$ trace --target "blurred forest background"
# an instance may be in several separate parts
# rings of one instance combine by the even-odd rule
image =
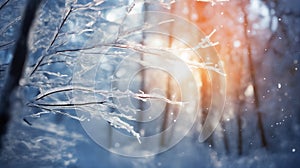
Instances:
[[[86,0],[43,0],[39,6],[37,0],[0,0],[0,49],[1,129],[0,167],[173,167],[266,167],[270,168],[285,167],[297,167],[300,163],[300,91],[300,48],[300,2],[296,0],[236,0],[224,1],[178,0],[174,1],[162,0],[145,1],[117,0],[98,1]],[[208,114],[211,102],[211,82],[206,69],[199,70],[199,86],[201,112],[190,132],[176,146],[160,154],[143,158],[133,158],[116,155],[102,148],[86,134],[79,121],[84,119],[76,114],[74,105],[65,103],[69,100],[68,90],[73,78],[74,60],[82,52],[79,48],[86,44],[85,39],[90,38],[96,30],[101,33],[99,42],[104,43],[114,38],[113,34],[118,30],[119,25],[112,21],[116,18],[120,18],[131,11],[138,12],[150,10],[166,12],[183,17],[198,27],[207,36],[215,29],[215,33],[211,36],[210,40],[219,44],[214,46],[223,63],[226,76],[226,100],[223,115],[213,134],[203,144],[198,141],[199,131]],[[170,98],[175,86],[166,78],[155,82],[169,83],[166,97]],[[161,129],[165,129],[170,107],[166,106],[165,114],[162,118]],[[146,90],[150,83],[146,79],[147,74],[140,74],[143,78],[140,90]],[[103,67],[103,76],[98,78],[107,79],[110,70]],[[108,104],[103,110],[123,109],[121,107],[112,108],[113,104]],[[140,44],[150,43],[141,37]],[[126,127],[125,123],[117,124],[113,126]],[[13,60],[16,55],[25,60]],[[23,72],[22,63],[26,60]],[[92,102],[99,105],[104,102]],[[185,26],[182,31],[189,31]],[[141,19],[148,20],[146,15]],[[107,121],[114,123],[108,117]],[[142,109],[145,104],[140,103]]]

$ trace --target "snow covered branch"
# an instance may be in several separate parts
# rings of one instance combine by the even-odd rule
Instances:
[[[227,2],[230,0],[197,0],[195,1],[202,2],[210,2],[213,7],[215,5],[219,2]]]

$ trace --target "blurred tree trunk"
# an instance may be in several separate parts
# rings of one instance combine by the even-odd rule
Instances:
[[[202,71],[201,74],[201,81],[202,85],[200,91],[201,96],[201,100],[202,118],[201,125],[203,125],[204,124],[209,112],[209,110],[211,103],[211,92],[210,85],[209,76],[207,72],[208,71]],[[211,135],[205,142],[209,144],[212,148],[214,146],[213,135]]]
[[[10,100],[14,90],[18,87],[20,80],[22,76],[25,63],[27,56],[28,48],[27,43],[30,31],[30,29],[35,18],[36,12],[42,0],[30,0],[27,4],[24,12],[22,24],[20,28],[20,32],[19,37],[16,42],[12,60],[9,66],[1,93],[0,112],[0,139],[6,133],[7,125],[10,119],[10,109],[11,105]]]
[[[244,1],[247,3],[241,3],[242,6],[241,6],[244,17],[244,32],[245,40],[247,44],[247,56],[249,69],[251,82],[252,82],[253,90],[254,105],[256,113],[257,113],[257,120],[258,128],[260,132],[260,136],[261,142],[262,147],[268,147],[265,133],[263,125],[262,114],[259,110],[260,106],[260,103],[258,93],[258,86],[256,82],[256,75],[255,68],[253,64],[252,55],[252,51],[250,39],[247,31],[251,29],[249,25],[248,18],[248,14],[246,10],[246,8],[249,3],[249,1]]]
[[[244,104],[244,99],[242,100],[240,100],[238,104],[237,111],[237,117],[238,133],[238,155],[242,155],[243,153],[243,131],[242,124],[243,126],[242,117],[243,113],[241,112],[243,111],[242,108]],[[237,95],[237,99],[238,101],[240,94],[241,96],[241,92],[238,92]]]
[[[237,141],[238,155],[242,155],[243,153],[243,129],[242,124],[243,126],[243,119],[242,121],[243,115],[243,109],[242,109],[245,103],[245,97],[244,95],[245,87],[247,87],[242,80],[244,79],[242,77],[244,76],[242,71],[245,66],[245,63],[241,60],[240,59],[240,64],[236,66],[238,74],[237,72],[235,80],[236,82],[236,86],[238,86],[235,90],[235,96],[234,100],[238,103],[235,103],[235,107],[237,112],[237,127],[238,134]]]
[[[164,114],[161,128],[161,132],[162,132],[167,129],[169,124],[170,118],[171,106],[173,106],[168,103],[167,102],[164,112]],[[172,88],[173,86],[170,75],[168,73],[167,77],[166,90],[166,98],[170,100],[171,100],[171,91],[175,89]],[[171,22],[170,25],[169,30],[170,34],[168,40],[168,48],[172,48],[173,40],[173,36],[172,38],[174,23],[175,22]],[[170,137],[166,137],[167,135],[163,133],[161,135],[161,139],[160,144],[162,147],[165,146],[166,142],[167,142],[167,138],[171,138]],[[176,6],[171,8],[169,12],[172,14],[176,11]],[[177,115],[173,112],[176,117]]]
[[[147,93],[146,91],[145,84],[146,74],[143,68],[145,66],[141,65],[141,67],[142,71],[140,71],[141,77],[140,90],[146,93]],[[144,112],[143,112],[145,109],[143,101],[139,101],[139,109],[141,110],[138,114],[138,119],[139,121],[143,121],[144,116]],[[144,46],[145,44],[145,40],[146,36],[143,30],[142,31],[142,35],[140,44]],[[144,2],[142,11],[147,12],[148,10],[148,3]],[[144,13],[142,22],[143,22],[144,25],[147,21],[147,13]],[[137,125],[137,130],[141,130],[142,129],[141,122],[138,122]],[[140,56],[141,61],[144,61],[144,53],[141,53]]]
[[[221,120],[221,125],[223,137],[223,141],[224,145],[225,153],[228,154],[230,153],[229,144],[227,132],[226,128],[226,124],[223,118],[223,116]]]

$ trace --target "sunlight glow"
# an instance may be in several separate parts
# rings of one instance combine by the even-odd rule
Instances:
[[[252,95],[253,97],[254,91],[253,85],[249,85],[245,91],[244,93],[246,97],[251,97]]]

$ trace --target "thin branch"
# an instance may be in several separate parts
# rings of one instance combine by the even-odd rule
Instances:
[[[215,5],[219,2],[229,2],[229,0],[197,0],[195,1],[202,2],[210,2],[212,7],[213,6]]]
[[[61,29],[70,15],[73,9],[71,6],[70,8],[68,8],[66,13],[63,19],[62,20],[62,21],[57,30],[49,46],[47,47],[46,52],[50,51],[49,50],[53,45],[58,36],[60,31],[61,31]],[[38,68],[44,59],[45,59],[46,55],[44,55],[38,60],[37,64],[34,67],[29,76],[32,76],[33,74]]]
[[[70,86],[66,86],[64,87],[56,88],[48,90],[47,92],[41,93],[38,95],[37,96],[35,100],[37,101],[46,97],[47,96],[57,93],[71,91],[75,90],[88,92],[95,93],[103,95],[110,97],[117,97],[121,98],[122,97],[126,97],[130,96],[134,98],[139,100],[146,101],[150,99],[154,99],[163,101],[170,104],[179,105],[183,105],[186,103],[171,100],[163,96],[156,94],[145,94],[144,92],[140,91],[140,93],[135,93],[129,90],[123,91],[115,90],[117,91],[98,90],[94,90],[83,87],[73,86],[75,87]]]
[[[11,46],[15,44],[15,40],[13,40],[6,43],[2,44],[0,44],[0,50],[8,48]]]
[[[36,105],[46,107],[71,107],[82,106],[93,105],[97,105],[105,103],[105,101],[100,101],[96,102],[90,102],[74,103],[69,103],[71,102],[56,104],[58,103],[54,104],[40,103],[36,103]]]
[[[6,4],[7,6],[7,4],[9,1],[10,0],[6,0],[0,7],[0,11]]]
[[[51,48],[57,38],[58,34],[60,33],[61,29],[70,15],[73,9],[71,6],[70,8],[68,8],[64,17],[61,23],[58,28],[58,30],[57,30],[55,35],[54,36],[54,37],[51,42],[47,49],[47,51]]]
[[[2,34],[11,26],[21,20],[21,16],[20,16],[16,18],[5,26],[1,29],[0,30],[0,34]]]
[[[32,104],[31,107],[39,108],[46,111],[52,112],[58,114],[64,115],[73,119],[80,121],[85,121],[86,119],[86,118],[82,116],[80,117],[75,116],[65,112],[59,111],[61,110],[52,109],[44,107],[34,104]],[[38,113],[30,115],[30,117],[38,117],[42,114],[47,114],[47,112],[43,112],[45,111]]]

